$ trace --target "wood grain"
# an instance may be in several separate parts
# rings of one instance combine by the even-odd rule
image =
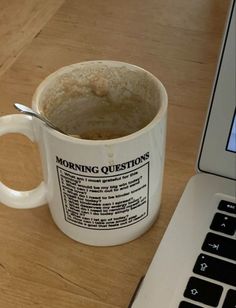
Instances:
[[[0,76],[7,70],[21,53],[30,43],[35,36],[37,36],[48,21],[55,13],[57,9],[61,6],[64,1],[62,0],[49,0],[45,1],[35,0],[25,0],[13,1],[1,0],[0,5],[0,44],[1,48],[0,55]]]
[[[0,86],[1,100],[1,115],[15,113],[11,103],[16,100],[31,104],[31,98],[38,84],[50,73],[62,66],[81,61],[96,59],[113,59],[132,63],[143,67],[158,76],[167,88],[169,99],[167,146],[162,206],[158,220],[148,232],[138,239],[127,244],[115,247],[90,247],[73,241],[61,233],[53,223],[47,206],[32,210],[16,211],[3,206],[0,207],[0,245],[5,248],[0,250],[0,269],[1,273],[0,286],[0,307],[104,307],[126,308],[140,278],[146,271],[188,180],[193,174],[200,138],[217,61],[221,39],[229,2],[225,0],[183,0],[175,1],[167,0],[127,1],[85,0],[67,0],[60,8],[40,32],[24,50],[14,64],[2,74]],[[0,143],[1,148],[0,169],[1,180],[17,189],[31,189],[41,180],[41,167],[37,147],[21,136],[9,135],[1,138]],[[14,5],[18,5],[18,1],[13,1]]]

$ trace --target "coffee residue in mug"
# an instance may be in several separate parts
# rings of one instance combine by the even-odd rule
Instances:
[[[143,72],[140,76],[136,71],[128,70],[124,67],[107,68],[105,65],[95,69],[91,66],[85,70],[81,69],[66,73],[59,77],[51,89],[47,90],[42,107],[42,114],[58,127],[69,135],[83,139],[102,140],[117,138],[131,134],[141,129],[151,122],[157,113],[158,109],[158,99],[155,85],[151,83]]]
[[[137,97],[132,97],[124,99],[122,102],[114,103],[110,101],[108,97],[88,96],[89,97],[72,98],[62,103],[52,110],[50,114],[46,114],[46,117],[53,123],[68,134],[84,139],[99,140],[113,139],[128,135],[144,127],[152,120],[154,112],[147,107],[150,107]]]

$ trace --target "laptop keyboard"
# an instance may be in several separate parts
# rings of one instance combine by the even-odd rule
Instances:
[[[216,213],[212,222],[210,229],[230,235],[234,235],[236,223],[236,219],[233,217],[219,213]]]
[[[179,308],[202,308],[201,303],[202,303],[211,307],[219,307],[218,305],[223,293],[224,288],[220,283],[222,282],[228,285],[229,289],[225,297],[222,308],[236,308],[236,257],[236,242],[235,238],[236,224],[236,203],[221,200],[218,206],[218,211],[213,218],[210,228],[203,243],[202,248],[203,253],[199,255],[194,266],[193,271],[198,277],[191,276],[184,292],[184,298],[193,300],[196,304],[191,303],[187,301],[183,301],[179,304]],[[215,282],[205,280],[209,278]],[[219,258],[218,256],[225,258],[224,260]],[[213,254],[214,256],[206,254],[208,253]],[[203,278],[198,278],[200,274]],[[219,233],[210,232],[212,231],[215,231]]]
[[[220,256],[234,260],[236,260],[236,249],[231,249],[233,248],[235,244],[235,240],[230,238],[225,237],[217,234],[212,233],[208,233],[203,244],[202,249],[204,251]]]

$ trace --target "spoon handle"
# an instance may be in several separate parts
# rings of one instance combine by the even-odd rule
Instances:
[[[14,103],[14,107],[19,111],[25,113],[30,114],[34,116],[38,116],[32,109],[22,104],[18,103]]]
[[[14,107],[21,112],[25,114],[27,114],[36,117],[47,124],[50,127],[61,133],[66,134],[65,132],[64,132],[49,121],[43,116],[37,113],[29,107],[19,103],[14,103]]]

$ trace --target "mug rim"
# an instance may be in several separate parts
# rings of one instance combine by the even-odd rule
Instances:
[[[57,131],[43,123],[48,130],[49,130],[51,134],[58,138],[76,143],[81,143],[89,145],[107,144],[111,144],[118,143],[131,140],[136,138],[146,133],[152,129],[156,124],[160,122],[165,115],[167,111],[168,103],[168,95],[166,89],[162,83],[155,75],[148,71],[143,68],[136,65],[120,61],[108,60],[93,60],[89,61],[85,61],[76,63],[62,67],[50,74],[45,78],[41,82],[36,89],[33,95],[32,102],[32,109],[39,113],[40,113],[39,106],[39,99],[41,95],[46,84],[57,76],[62,74],[67,71],[71,71],[73,69],[87,64],[98,63],[109,65],[118,66],[124,66],[137,69],[144,72],[150,76],[158,86],[160,91],[160,106],[158,111],[154,118],[144,127],[128,135],[116,138],[110,139],[97,140],[89,139],[85,139],[73,137],[69,135],[64,134]]]

